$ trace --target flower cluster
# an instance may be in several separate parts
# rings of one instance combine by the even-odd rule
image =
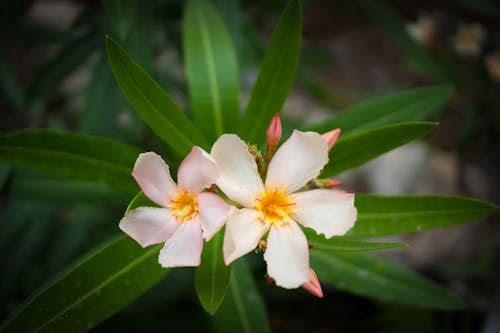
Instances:
[[[344,234],[353,226],[357,216],[353,194],[333,189],[339,182],[331,179],[323,180],[315,179],[328,161],[328,153],[340,134],[339,128],[322,135],[315,132],[296,131],[278,148],[282,130],[279,116],[275,116],[268,127],[266,152],[263,156],[255,146],[249,146],[235,134],[224,134],[214,144],[209,154],[199,147],[194,147],[178,168],[177,185],[171,178],[168,165],[154,152],[140,154],[135,164],[132,174],[146,196],[161,207],[139,207],[129,212],[120,222],[120,228],[138,242],[143,247],[159,243],[166,243],[159,255],[159,262],[163,267],[196,266],[200,264],[203,242],[210,240],[225,224],[225,231],[222,251],[226,265],[259,247],[263,248],[268,277],[283,288],[296,288],[301,286],[318,297],[322,297],[321,288],[315,273],[309,266],[309,245],[300,225],[310,228],[327,238]],[[225,195],[226,201],[215,193],[214,184]]]

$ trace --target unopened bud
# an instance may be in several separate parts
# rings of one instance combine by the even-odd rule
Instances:
[[[339,186],[343,185],[343,182],[339,180],[331,178],[332,179],[327,179],[325,182],[326,187],[330,188]]]
[[[341,133],[341,129],[339,128],[332,130],[323,134],[322,136],[323,138],[326,142],[328,147],[328,152],[333,147],[336,142],[338,138]]]
[[[320,283],[315,272],[310,267],[309,274],[309,280],[308,282],[301,285],[302,289],[303,288],[311,294],[319,298],[323,298],[323,294]]]
[[[275,115],[272,119],[267,129],[266,138],[266,143],[268,147],[269,150],[274,150],[278,145],[281,139],[282,133],[282,127],[281,120],[279,114],[275,114]]]

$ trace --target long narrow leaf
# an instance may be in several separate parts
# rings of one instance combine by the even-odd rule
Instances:
[[[448,85],[437,85],[429,87],[413,89],[400,92],[391,95],[375,98],[352,106],[319,124],[308,127],[307,129],[321,133],[323,133],[335,128],[342,128],[343,137],[358,132],[382,126],[405,122],[424,120],[429,117],[434,117],[438,115],[449,98],[452,92],[452,87]]]
[[[211,314],[215,313],[221,304],[226,293],[231,272],[231,266],[226,266],[223,259],[222,250],[223,233],[220,230],[211,241],[205,244],[202,255],[202,261],[200,266],[196,268],[195,279],[195,288],[199,299],[204,309]]]
[[[195,123],[212,142],[225,132],[235,132],[238,122],[239,106],[238,97],[239,89],[238,68],[236,54],[231,38],[217,10],[209,1],[201,0],[192,0],[187,3],[183,25],[183,43],[188,84]]]
[[[135,160],[139,153],[139,149],[114,140],[72,133],[66,133],[38,130],[36,131],[21,131],[0,135],[0,160],[16,165],[29,168],[46,173],[65,177],[75,180],[106,184],[113,188],[126,192],[137,192],[137,186],[130,175]]]
[[[344,137],[341,136],[336,144],[330,152],[330,160],[322,172],[322,176],[328,177],[346,170],[360,165],[382,154],[418,138],[424,135],[437,126],[437,123],[427,122],[410,122],[386,126],[368,130],[355,134]]]
[[[271,332],[267,315],[265,304],[260,294],[253,277],[250,269],[244,258],[242,258],[234,262],[228,292],[220,308],[214,317],[215,321],[216,330],[221,333],[228,332],[258,333]]]
[[[311,265],[317,273],[321,281],[331,284],[340,289],[349,291],[353,293],[374,298],[383,301],[440,309],[451,310],[463,307],[464,303],[459,297],[429,280],[403,267],[398,266],[380,258],[364,254],[338,254],[334,255],[319,251],[311,251]]]
[[[174,101],[149,74],[144,71],[140,65],[133,61],[123,48],[111,38],[107,36],[106,44],[109,60],[116,79],[122,91],[133,108],[158,136],[174,149],[180,156],[184,156],[188,154],[193,145],[198,145],[208,150],[206,142],[185,114]]]
[[[114,189],[107,184],[76,180],[37,173],[30,170],[15,168],[11,174],[3,192],[6,195],[13,198],[26,199],[46,202],[69,203],[73,204],[88,203],[100,204],[113,202],[114,203],[122,203],[127,202],[132,198],[131,193],[127,193]],[[50,191],[46,190],[50,187]]]
[[[134,241],[127,236],[123,235],[107,243],[76,264],[64,274],[34,295],[31,299],[0,328],[0,332],[66,332],[84,331],[88,330],[118,311],[138,297],[146,291],[166,274],[167,270],[161,268],[157,261],[159,246],[143,249]]]
[[[470,198],[447,196],[381,196],[362,194],[357,194],[355,205],[359,212],[357,222],[348,235],[355,237],[376,237],[395,234],[407,233],[475,221],[492,214],[498,210],[498,206],[490,203]]]
[[[239,133],[244,140],[254,143],[260,143],[264,142],[264,136],[266,128],[273,115],[280,112],[293,84],[298,65],[301,41],[302,19],[301,12],[300,1],[296,0],[291,0],[282,14],[273,34],[267,50],[264,57],[257,80],[252,90]]]
[[[319,235],[310,229],[306,229],[305,232],[309,244],[316,250],[333,253],[362,252],[386,250],[404,247],[408,245],[403,243],[379,242],[370,242],[360,241],[342,237],[334,237],[326,240],[323,235]]]

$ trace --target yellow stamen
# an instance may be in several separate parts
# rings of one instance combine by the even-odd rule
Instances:
[[[255,204],[255,208],[259,213],[259,220],[267,226],[273,225],[278,226],[285,226],[290,218],[289,215],[294,211],[295,204],[290,197],[286,195],[284,191],[277,188],[272,188],[267,190],[256,198]]]
[[[197,216],[199,212],[198,207],[198,202],[196,197],[192,194],[186,191],[177,194],[172,200],[171,198],[171,203],[170,207],[173,215],[178,221],[183,222],[187,222]]]

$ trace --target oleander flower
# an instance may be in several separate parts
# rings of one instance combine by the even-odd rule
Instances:
[[[132,174],[145,195],[161,207],[140,207],[130,211],[120,222],[119,227],[143,247],[164,242],[165,246],[161,249],[158,261],[163,267],[196,266],[200,264],[204,238],[207,242],[222,227],[233,208],[227,204],[216,193],[202,191],[215,183],[219,176],[216,164],[209,154],[195,145],[178,168],[178,184],[174,183],[170,175],[169,167],[160,156],[153,152],[149,152],[140,154],[135,164]]]
[[[269,163],[265,180],[261,179],[255,159],[249,152],[247,144],[234,134],[226,134],[221,136],[212,147],[211,154],[218,166],[220,177],[215,183],[229,198],[242,206],[227,219],[223,247],[224,260],[227,265],[256,248],[260,240],[267,234],[267,239],[264,257],[267,264],[268,275],[280,286],[286,288],[296,288],[310,282],[309,252],[307,240],[298,224],[311,228],[329,238],[335,235],[343,235],[352,227],[356,219],[357,213],[354,203],[354,194],[328,189],[317,189],[299,192],[309,180],[316,178],[328,160],[328,144],[320,134],[313,132],[302,132],[295,130],[289,139],[280,146]]]

